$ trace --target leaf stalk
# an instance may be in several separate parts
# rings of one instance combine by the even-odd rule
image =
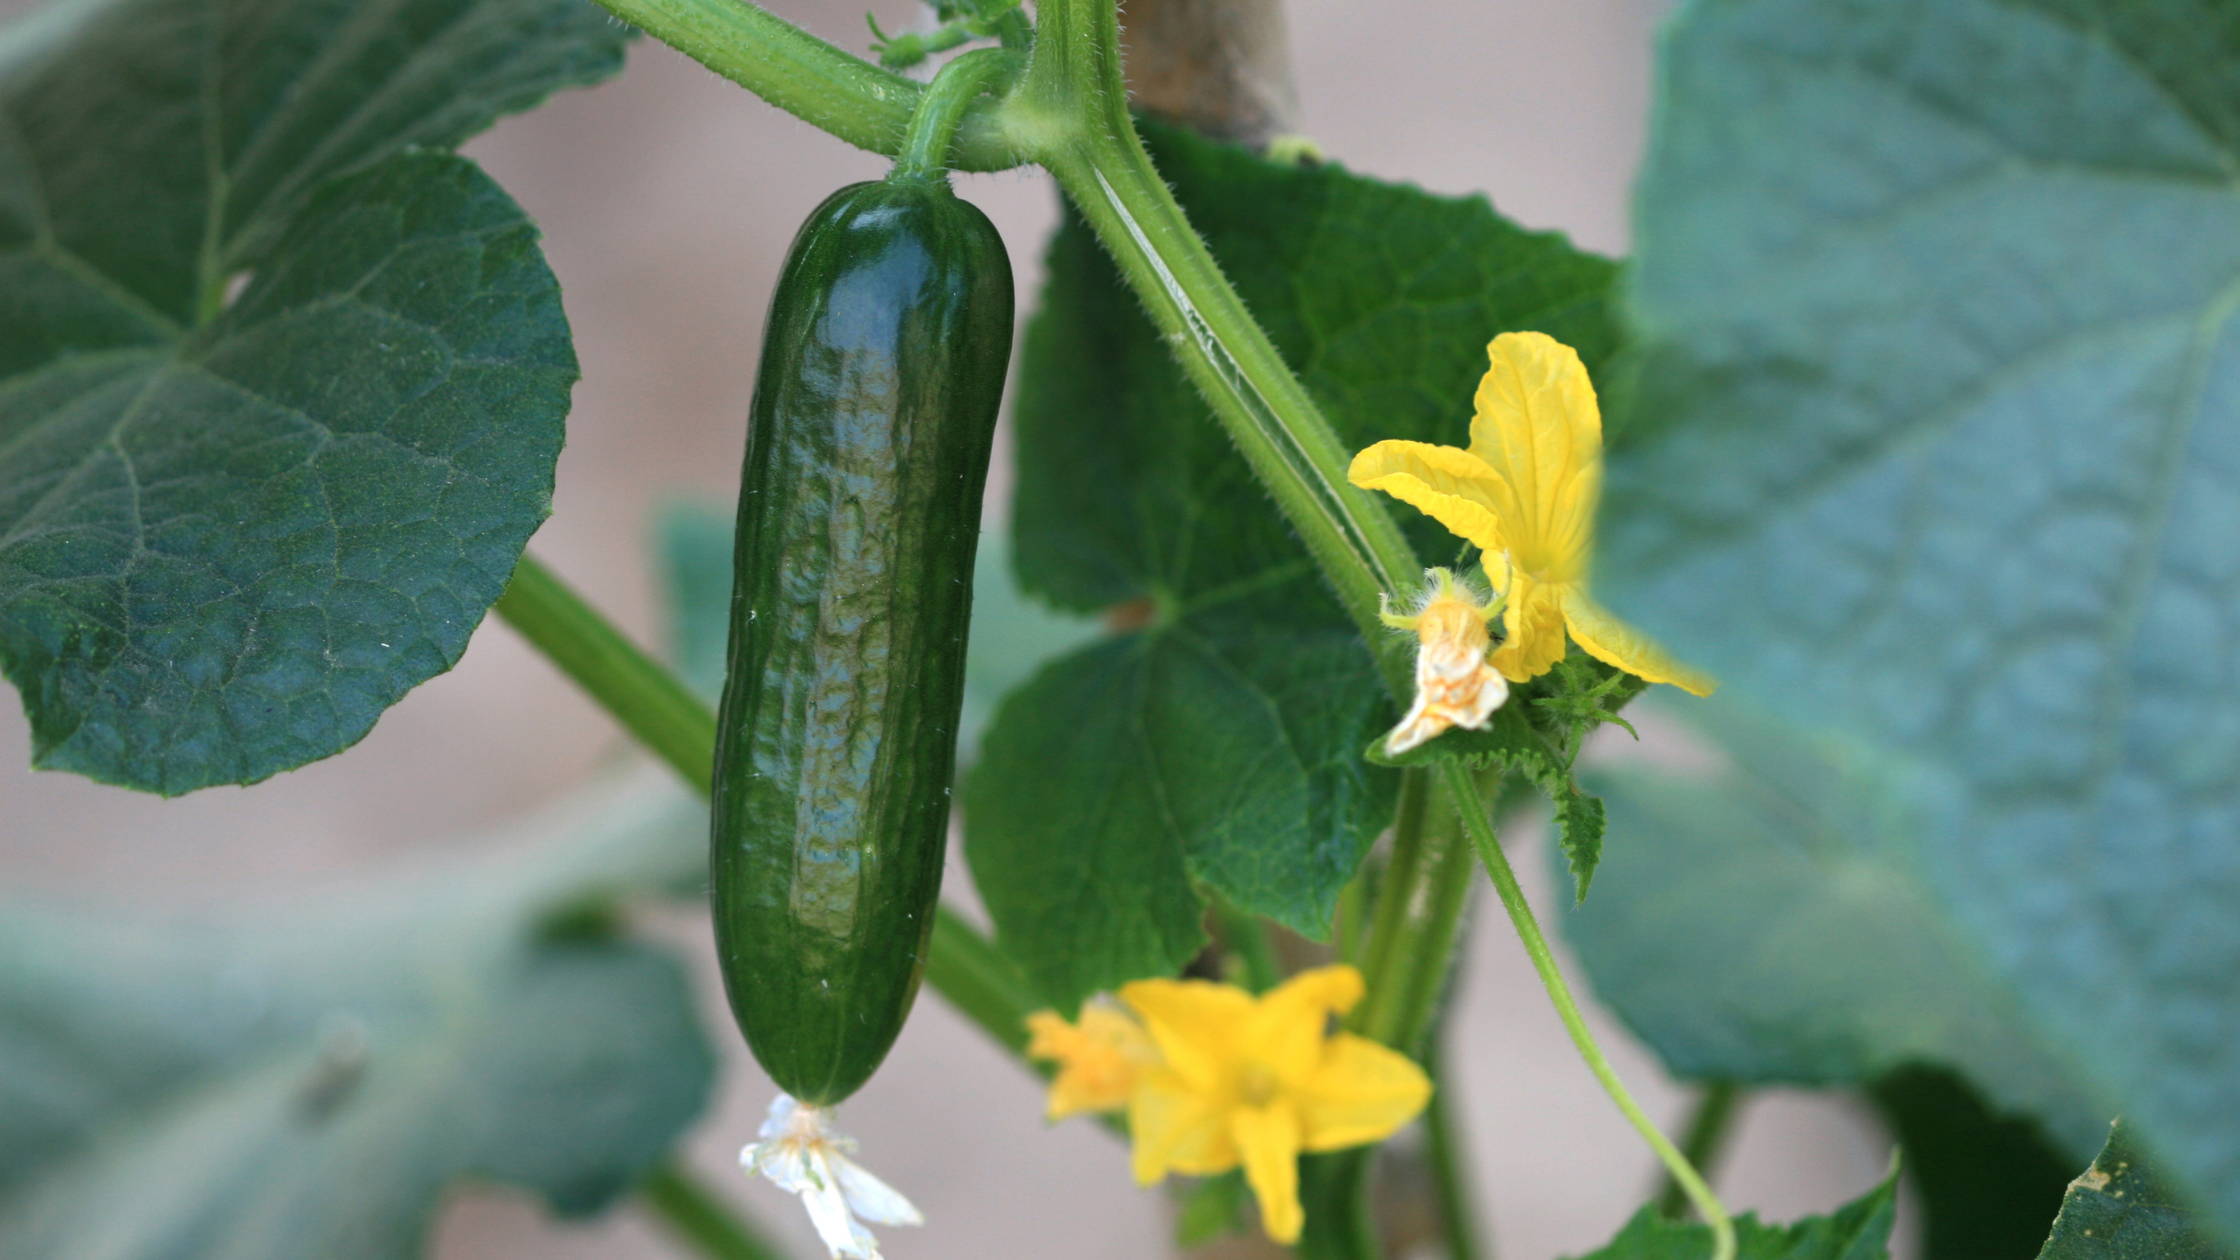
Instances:
[[[910,122],[926,89],[922,85],[851,54],[744,0],[597,0],[609,12],[782,109],[855,146],[889,156],[899,153]],[[988,110],[966,117],[949,160],[952,169],[984,171],[1007,169],[1021,163],[1000,138]]]
[[[1577,1052],[1626,1120],[1638,1132],[1714,1234],[1713,1260],[1735,1260],[1735,1231],[1725,1208],[1694,1167],[1641,1110],[1594,1039],[1563,976],[1549,944],[1503,852],[1486,809],[1481,805],[1460,810],[1462,821],[1523,946]],[[1444,787],[1455,802],[1473,801],[1476,786],[1468,768],[1449,760],[1438,769]]]

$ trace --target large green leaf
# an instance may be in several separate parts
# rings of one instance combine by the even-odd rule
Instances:
[[[1069,219],[1050,250],[1050,283],[1025,342],[1018,396],[1019,487],[1013,517],[1016,562],[1028,592],[1081,611],[1126,604],[1143,627],[1055,663],[1001,707],[966,793],[969,856],[1002,940],[1053,997],[1064,1002],[1135,977],[1174,972],[1201,943],[1199,881],[1241,907],[1322,936],[1335,896],[1391,808],[1392,773],[1363,763],[1360,749],[1395,718],[1366,654],[1274,508],[1082,225]],[[1328,168],[1289,168],[1179,133],[1153,130],[1156,159],[1233,281],[1350,445],[1395,437],[1461,442],[1488,339],[1506,329],[1543,328],[1601,363],[1614,344],[1603,299],[1614,269],[1554,236],[1521,231],[1480,200],[1439,197]],[[1446,560],[1459,544],[1433,527],[1414,525],[1426,556]]]
[[[2023,1260],[2036,1255],[2076,1163],[2052,1147],[2041,1128],[2028,1118],[1998,1114],[1962,1078],[1941,1069],[1910,1067],[1883,1077],[1871,1088],[1871,1098],[1899,1141],[1908,1177],[1918,1195],[1922,1260]]]
[[[2173,1197],[2121,1122],[2112,1129],[2105,1146],[2088,1170],[2071,1183],[2039,1260],[2226,1260],[2232,1254],[2214,1247],[2197,1230],[2191,1213]]]
[[[2094,1149],[2115,1109],[2093,1095],[2087,1074],[2034,1026],[1989,959],[1954,927],[1894,845],[1871,843],[1892,811],[1889,784],[1870,758],[1715,701],[1689,703],[1687,712],[1724,755],[1720,770],[1687,775],[1629,765],[1590,776],[1605,802],[1610,835],[1644,838],[1604,871],[1593,898],[1563,922],[1599,994],[1681,1076],[1748,1083],[1829,1086],[1867,1084],[1915,1063],[1946,1065],[1977,1083],[2002,1110],[2038,1116],[2075,1159]]]
[[[1747,1213],[1736,1219],[1737,1260],[1888,1260],[1888,1239],[1894,1222],[1897,1179],[1895,1173],[1876,1188],[1828,1216],[1810,1218],[1786,1226],[1766,1225]],[[1644,1207],[1609,1245],[1579,1260],[1708,1260],[1713,1254],[1712,1234],[1708,1226],[1664,1220],[1653,1208]]]
[[[453,145],[500,114],[614,70],[624,34],[580,0],[117,0],[68,6],[0,34],[0,666],[22,691],[38,764],[166,794],[261,778],[348,747],[406,690],[453,664],[549,505],[552,473],[576,367],[556,287],[521,212],[467,161],[401,150]]]
[[[498,862],[393,879],[277,913],[238,912],[181,922],[104,908],[59,909],[18,899],[0,910],[0,1255],[156,1260],[385,1260],[418,1255],[445,1188],[466,1177],[524,1186],[567,1215],[592,1212],[635,1183],[704,1105],[713,1069],[682,967],[659,950],[557,928],[550,914],[583,890],[663,873],[699,850],[698,809],[679,827],[666,792],[617,796],[574,835]]]
[[[1641,191],[1631,312],[1642,354],[1633,442],[1612,457],[1599,571],[1607,600],[1623,615],[1793,721],[1842,731],[1884,774],[1892,806],[1840,819],[1849,849],[1884,854],[2030,1026],[2113,1092],[2175,1179],[2205,1194],[2223,1227],[2240,1232],[2240,897],[2240,708],[2239,550],[2240,310],[2240,23],[2222,0],[1705,0],[1682,10],[1665,43],[1658,119]]]

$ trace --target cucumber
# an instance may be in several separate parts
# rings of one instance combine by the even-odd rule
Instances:
[[[1013,293],[1008,258],[993,225],[936,175],[850,185],[813,211],[793,242],[772,300],[755,391],[737,522],[727,679],[720,707],[712,810],[711,889],[718,960],[730,1006],[757,1060],[784,1091],[803,1102],[829,1106],[854,1093],[877,1068],[903,1025],[923,972],[943,864],[982,492],[1012,339]]]

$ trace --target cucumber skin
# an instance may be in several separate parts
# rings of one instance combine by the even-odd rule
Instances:
[[[783,1090],[804,1102],[828,1106],[852,1094],[878,1067],[903,1025],[923,972],[943,865],[982,492],[1011,345],[1014,295],[1007,253],[988,219],[938,180],[855,184],[828,197],[798,231],[774,292],[756,387],[737,523],[727,680],[719,712],[711,827],[711,892],[718,961],[731,1009],[757,1060]]]

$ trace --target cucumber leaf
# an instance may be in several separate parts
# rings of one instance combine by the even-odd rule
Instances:
[[[257,780],[349,747],[398,697],[453,664],[549,506],[553,469],[576,367],[556,285],[518,208],[466,160],[404,150],[452,146],[504,113],[614,72],[625,35],[592,7],[569,0],[254,0],[114,0],[61,6],[0,32],[0,669],[21,690],[38,765],[164,794]]]
[[[1083,226],[1069,218],[1049,250],[1049,285],[1024,343],[1017,394],[1018,487],[1012,517],[1015,562],[1027,593],[1131,627],[1051,665],[1000,707],[966,791],[968,858],[1003,943],[1054,1000],[1065,1003],[1133,978],[1175,972],[1202,943],[1199,885],[1309,936],[1326,936],[1332,904],[1392,807],[1393,773],[1364,763],[1360,750],[1397,718],[1344,614],[1307,565],[1303,551]],[[1576,345],[1594,366],[1615,344],[1604,301],[1615,268],[1552,235],[1527,232],[1500,218],[1482,198],[1444,198],[1330,167],[1286,167],[1177,131],[1147,127],[1158,163],[1226,271],[1350,446],[1392,437],[1461,441],[1488,340],[1505,329],[1540,328]],[[1410,522],[1422,555],[1445,561],[1460,545],[1429,522]]]
[[[1834,817],[1844,851],[1877,854],[2041,1043],[2063,1048],[2230,1240],[2240,1233],[2240,916],[2233,825],[2240,817],[2240,619],[2233,616],[2240,495],[2240,26],[2223,0],[1710,0],[1681,9],[1664,42],[1657,122],[1642,183],[1628,309],[1640,358],[1629,443],[1611,453],[1597,581],[1612,608],[1746,697],[1881,764],[1887,807]]]
[[[2050,1145],[2041,1127],[2027,1118],[1996,1113],[1966,1081],[1949,1071],[1915,1066],[1898,1070],[1873,1083],[1869,1095],[1900,1143],[1907,1178],[1918,1194],[1922,1260],[1992,1260],[2033,1255],[2044,1236],[2048,1220],[2057,1212],[2075,1162]]]
[[[1879,1187],[1828,1216],[1810,1218],[1785,1226],[1766,1225],[1748,1213],[1736,1218],[1737,1260],[1888,1260],[1888,1239],[1895,1220],[1897,1179],[1895,1171]],[[1713,1239],[1709,1226],[1664,1220],[1653,1207],[1644,1207],[1609,1245],[1577,1260],[1708,1260],[1713,1254]]]
[[[704,1107],[714,1070],[683,967],[663,950],[607,937],[562,912],[592,890],[699,863],[704,812],[674,809],[676,793],[665,782],[658,793],[623,792],[572,826],[540,819],[504,857],[394,877],[277,911],[250,907],[181,919],[104,905],[67,907],[15,894],[0,910],[0,1255],[161,1260],[401,1260],[421,1254],[447,1189],[468,1178],[527,1188],[565,1216],[593,1213],[636,1184]]]
[[[2214,1247],[2198,1230],[2192,1212],[2176,1200],[2121,1121],[2112,1127],[2106,1145],[2087,1171],[2071,1182],[2039,1260],[2227,1260],[2233,1253]]]
[[[1984,955],[1952,924],[1897,850],[1862,842],[1896,808],[1878,760],[1717,698],[1684,706],[1693,729],[1722,754],[1720,769],[1684,775],[1630,763],[1591,774],[1614,835],[1652,837],[1603,874],[1595,899],[1567,914],[1562,924],[1597,992],[1679,1077],[1763,1085],[1839,1086],[1868,1084],[1912,1064],[1942,1064],[1977,1084],[1999,1111],[2038,1117],[2061,1149],[2082,1160],[2115,1110],[2077,1062],[2039,1029]]]

